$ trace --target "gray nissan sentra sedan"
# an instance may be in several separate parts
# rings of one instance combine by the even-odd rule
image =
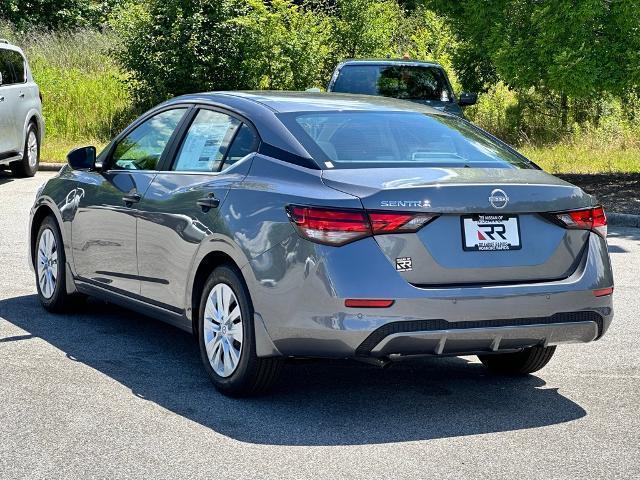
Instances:
[[[381,365],[415,356],[476,355],[494,373],[525,374],[539,370],[551,359],[557,344],[594,341],[604,334],[612,319],[613,278],[607,251],[605,213],[593,197],[574,186],[548,174],[508,146],[464,120],[418,104],[380,97],[276,92],[228,92],[183,96],[162,104],[143,115],[119,135],[98,156],[94,147],[79,148],[68,155],[69,165],[39,190],[30,215],[30,250],[39,298],[45,308],[56,313],[75,304],[75,299],[89,294],[165,321],[196,335],[205,369],[217,388],[230,396],[261,393],[273,383],[286,357],[350,358]]]

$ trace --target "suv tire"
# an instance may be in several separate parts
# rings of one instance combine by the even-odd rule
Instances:
[[[13,162],[10,165],[11,170],[14,175],[20,177],[33,177],[38,170],[40,155],[40,141],[38,136],[37,127],[32,121],[27,128],[27,133],[25,138],[23,159],[19,161]]]

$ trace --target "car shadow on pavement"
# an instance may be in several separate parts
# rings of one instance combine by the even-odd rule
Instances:
[[[101,302],[91,301],[74,315],[53,315],[42,310],[35,295],[0,300],[0,317],[24,330],[25,334],[8,337],[5,341],[35,341],[39,338],[64,352],[70,360],[83,363],[123,384],[136,395],[226,436],[248,443],[283,445],[356,445],[434,439],[532,428],[572,421],[586,415],[585,410],[534,375],[520,378],[502,378],[489,375],[481,365],[461,358],[429,359],[398,363],[387,369],[346,361],[294,362],[286,365],[280,380],[271,394],[260,398],[232,399],[224,397],[214,389],[200,364],[199,356],[192,336],[162,323]]]
[[[1,170],[0,171],[0,185],[13,181],[14,179],[13,175],[9,172]]]

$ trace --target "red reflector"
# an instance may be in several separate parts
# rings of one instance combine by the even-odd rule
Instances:
[[[607,296],[612,294],[614,289],[613,287],[607,287],[609,288],[598,289],[593,291],[593,295],[597,297]]]
[[[345,299],[345,307],[360,308],[386,308],[391,306],[394,304],[394,300],[390,300],[386,299],[385,300],[377,299]]]

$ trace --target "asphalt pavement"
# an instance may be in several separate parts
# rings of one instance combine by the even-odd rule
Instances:
[[[560,346],[549,366],[534,375],[517,379],[493,377],[472,357],[423,360],[398,364],[384,370],[351,362],[300,362],[287,365],[274,393],[263,398],[231,400],[215,392],[202,368],[193,339],[186,333],[159,322],[94,300],[72,315],[51,315],[39,307],[33,275],[27,264],[27,215],[37,187],[54,173],[39,173],[34,179],[14,179],[0,171],[0,478],[149,478],[160,479],[191,478],[383,478],[466,478],[589,479],[640,478],[640,229],[611,228],[610,250],[616,276],[615,319],[605,338],[592,344]]]

